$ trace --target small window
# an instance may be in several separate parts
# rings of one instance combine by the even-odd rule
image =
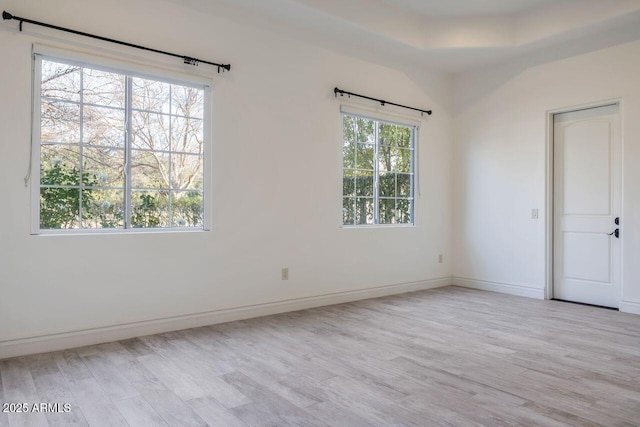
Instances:
[[[343,118],[343,226],[414,224],[414,183],[415,139],[416,131],[415,127],[344,113]]]
[[[38,231],[70,230],[202,229],[205,222],[205,129],[207,118],[205,112],[205,87],[160,80],[36,55],[37,79],[35,87],[39,108],[34,145],[39,175],[39,202],[36,208]]]

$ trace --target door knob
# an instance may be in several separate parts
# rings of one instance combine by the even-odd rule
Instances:
[[[619,238],[619,228],[616,228],[613,232],[608,234],[609,236],[614,235],[615,235],[616,238]]]

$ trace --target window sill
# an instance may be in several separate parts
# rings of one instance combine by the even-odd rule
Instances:
[[[42,236],[46,237],[53,236],[94,236],[117,235],[146,235],[169,234],[194,234],[206,232],[210,232],[210,230],[206,230],[202,228],[190,229],[167,228],[165,229],[142,229],[114,230],[97,229],[93,230],[44,230],[39,233],[32,233],[33,236]]]
[[[410,228],[414,228],[417,226],[414,224],[373,224],[371,225],[343,225],[339,228],[346,229],[379,229]]]

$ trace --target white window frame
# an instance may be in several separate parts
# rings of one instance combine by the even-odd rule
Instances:
[[[30,170],[31,200],[31,235],[117,234],[188,232],[210,231],[212,222],[212,203],[211,199],[212,175],[212,79],[135,63],[122,61],[114,58],[73,51],[42,45],[33,45],[32,54],[32,88],[33,92],[32,103],[32,128]],[[172,84],[196,87],[204,89],[203,110],[203,219],[203,227],[118,228],[112,229],[40,229],[40,196],[41,100],[42,60],[60,61],[73,65],[164,82]],[[126,205],[124,209],[129,210],[130,206]]]
[[[421,122],[407,117],[350,105],[341,105],[339,117],[340,119],[340,195],[340,227],[348,229],[390,228],[412,228],[416,226],[416,216],[418,201],[420,193],[419,186],[418,166],[419,152],[419,133]],[[343,192],[344,166],[343,146],[344,142],[344,125],[343,119],[345,115],[353,116],[369,120],[407,127],[411,129],[412,147],[412,153],[411,172],[412,176],[411,189],[412,199],[411,222],[390,224],[384,223],[378,223],[379,219],[378,213],[379,209],[378,205],[379,201],[378,187],[379,177],[377,124],[376,127],[375,156],[374,173],[374,223],[370,224],[344,224],[343,213],[344,194]]]

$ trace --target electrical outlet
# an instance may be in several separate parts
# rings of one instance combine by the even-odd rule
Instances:
[[[282,271],[282,280],[288,280],[289,278],[289,269],[287,268],[283,268]]]
[[[536,208],[535,208],[531,210],[531,219],[535,219],[534,220],[538,219],[539,215],[539,210]]]
[[[439,263],[443,263],[443,254],[439,254],[438,257],[438,261]]]

